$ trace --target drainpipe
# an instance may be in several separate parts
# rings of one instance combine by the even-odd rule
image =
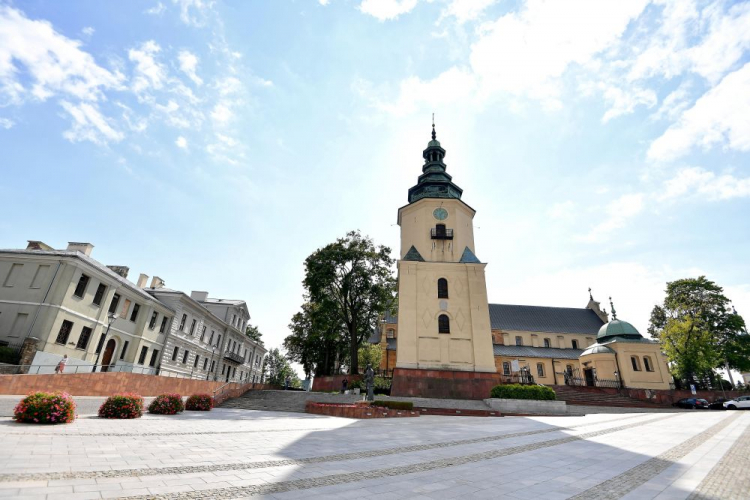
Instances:
[[[29,337],[32,331],[40,312],[41,308],[47,300],[49,294],[54,283],[59,270],[62,264],[62,260],[59,260],[56,269],[49,286],[41,302],[38,306],[34,317],[25,337],[25,339]],[[47,343],[47,339],[45,339],[45,348]]]
[[[615,357],[616,365],[618,373],[618,377],[620,384],[620,390],[625,388],[625,385],[622,378],[622,372],[620,367],[619,362],[617,351],[615,351]]]
[[[555,363],[556,361],[553,357],[552,361],[552,365],[553,373],[554,384],[557,385],[557,380],[556,376]]]

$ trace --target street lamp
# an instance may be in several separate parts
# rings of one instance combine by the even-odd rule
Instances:
[[[101,347],[98,351],[95,363],[92,372],[96,372],[97,365],[98,365],[101,353],[104,349],[106,344],[106,339],[110,330],[111,326],[118,317],[119,316],[111,311],[108,315],[108,325],[103,339],[101,343]]]
[[[216,349],[218,344],[216,345],[212,345],[212,350],[211,363],[212,367],[214,363],[214,359],[215,351]],[[209,369],[206,376],[206,381],[208,381],[211,373],[211,366],[209,366]]]

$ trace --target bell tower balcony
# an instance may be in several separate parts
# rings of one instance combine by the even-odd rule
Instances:
[[[437,224],[435,228],[431,228],[431,239],[436,240],[453,240],[453,229],[446,229],[446,226],[443,224]]]

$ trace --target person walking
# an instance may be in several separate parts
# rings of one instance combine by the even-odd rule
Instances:
[[[68,359],[68,357],[66,353],[63,358],[60,360],[55,369],[56,374],[57,373],[64,373],[64,370],[66,366]]]
[[[341,394],[343,394],[347,391],[348,385],[348,379],[346,378],[345,377],[342,381],[342,385]]]

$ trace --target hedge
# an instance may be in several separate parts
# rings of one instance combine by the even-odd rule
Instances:
[[[530,385],[508,384],[506,385],[498,385],[492,388],[490,398],[509,399],[545,400],[556,400],[556,395],[554,390],[548,387],[540,385]]]
[[[69,423],[74,421],[76,417],[75,413],[76,405],[73,399],[69,394],[60,392],[54,393],[37,392],[28,395],[15,406],[14,411],[14,419],[20,423],[31,423],[48,424]]]
[[[214,401],[211,395],[207,394],[195,394],[190,396],[187,400],[185,404],[185,409],[189,411],[210,411],[214,405]]]
[[[184,411],[184,406],[181,395],[177,394],[163,394],[156,397],[149,406],[148,409],[149,413],[157,414],[172,415]]]
[[[413,403],[406,401],[393,401],[375,400],[372,404],[372,406],[378,406],[396,410],[413,410]]]
[[[144,400],[140,395],[129,393],[111,395],[99,408],[98,415],[100,418],[119,419],[129,419],[140,418],[143,413]]]

